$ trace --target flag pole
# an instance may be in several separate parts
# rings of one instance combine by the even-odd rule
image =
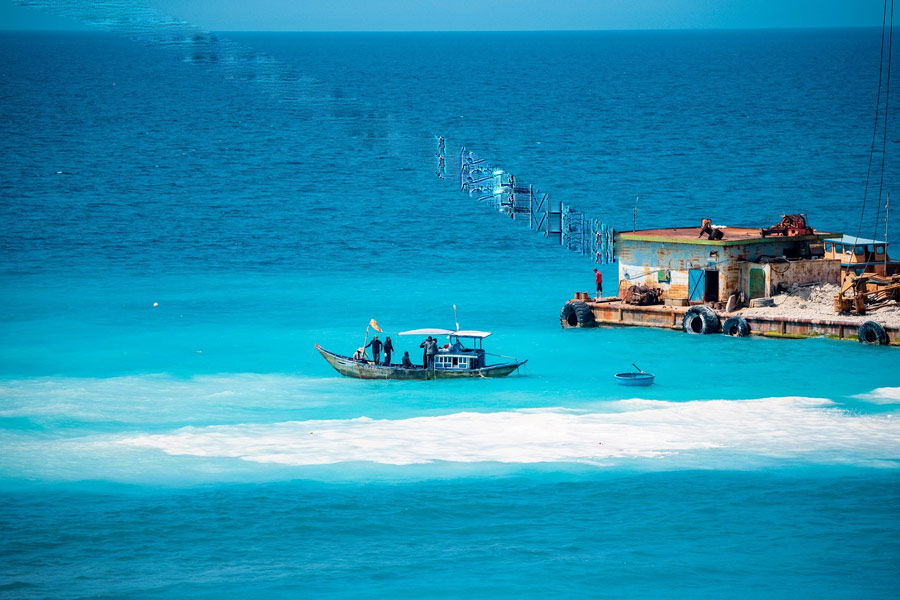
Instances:
[[[366,353],[366,348],[369,332],[369,325],[367,325],[364,343],[362,349],[363,347],[362,359],[365,359]]]

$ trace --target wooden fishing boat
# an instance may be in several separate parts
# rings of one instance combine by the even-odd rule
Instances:
[[[423,380],[468,377],[480,377],[489,378],[506,376],[517,370],[528,361],[511,358],[510,362],[486,365],[486,353],[482,346],[482,340],[492,334],[490,332],[476,331],[455,331],[443,329],[418,329],[399,333],[403,336],[447,336],[451,341],[438,350],[432,365],[427,369],[420,366],[410,368],[394,363],[389,365],[377,364],[368,360],[358,360],[326,350],[318,344],[315,346],[325,360],[344,376],[365,379]],[[471,348],[465,346],[460,340],[472,339]]]

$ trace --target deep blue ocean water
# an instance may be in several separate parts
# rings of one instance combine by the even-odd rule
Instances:
[[[451,175],[454,150],[462,143],[551,194],[621,229],[630,228],[635,197],[640,196],[637,227],[696,224],[702,216],[732,225],[772,225],[786,212],[806,212],[817,229],[855,233],[859,224],[875,107],[880,30],[438,34],[226,34],[289,65],[304,76],[304,92],[291,100],[272,94],[265,82],[227,79],[218,66],[183,60],[151,44],[102,33],[0,34],[0,286],[0,597],[337,597],[896,598],[900,559],[900,357],[896,350],[828,340],[721,339],[645,329],[561,330],[557,314],[574,290],[591,290],[593,266],[477,203],[434,175],[434,133],[447,136]],[[489,351],[530,359],[522,375],[496,381],[364,382],[340,378],[312,349],[315,342],[350,354],[374,317],[415,360],[419,343],[395,336],[406,328],[452,326],[454,303],[463,328],[490,329]],[[615,386],[611,376],[634,362],[657,375],[658,385],[638,392]],[[875,210],[881,156],[877,153],[861,235],[883,235]],[[900,139],[889,125],[883,189],[898,182]],[[897,242],[900,220],[892,216],[890,238]],[[613,265],[602,267],[607,283],[616,281]]]

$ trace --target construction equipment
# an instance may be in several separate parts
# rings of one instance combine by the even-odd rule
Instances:
[[[792,214],[790,215],[782,215],[781,222],[769,228],[761,228],[761,236],[764,238],[771,235],[775,235],[785,237],[790,237],[810,235],[814,235],[815,231],[812,227],[808,226],[805,214]]]
[[[628,287],[623,297],[623,301],[627,304],[634,305],[653,305],[660,304],[660,298],[663,292],[662,288],[656,288],[645,286],[632,285]]]
[[[846,312],[864,315],[867,310],[874,310],[893,303],[900,303],[900,274],[884,276],[866,273],[847,279],[842,285],[840,293],[835,296],[834,305],[835,312]]]

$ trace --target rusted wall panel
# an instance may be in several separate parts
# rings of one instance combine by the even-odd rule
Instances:
[[[727,246],[710,244],[700,245],[670,241],[646,241],[622,240],[618,248],[619,272],[619,296],[631,285],[642,285],[664,289],[663,298],[689,298],[688,272],[692,269],[717,270],[719,274],[719,299],[724,302],[735,290],[742,290],[749,297],[749,271],[746,261],[753,260],[761,256],[781,256],[785,250],[797,244],[795,240],[777,238],[759,243]],[[779,263],[774,266],[755,265],[767,272],[766,292],[780,283],[787,286],[793,283],[807,283],[813,281],[839,282],[840,268],[836,261],[816,260]],[[664,271],[664,281],[659,281],[659,271]],[[772,271],[778,272],[773,276]]]
[[[819,260],[798,261],[785,264],[776,264],[770,265],[769,286],[777,290],[781,286],[786,288],[795,283],[800,284],[816,282],[839,283],[841,270],[840,261],[819,259]]]
[[[841,269],[839,260],[814,259],[779,263],[764,264],[752,262],[741,263],[741,286],[748,298],[751,297],[749,288],[750,274],[751,269],[762,269],[766,276],[765,292],[767,296],[777,293],[779,286],[784,290],[794,283],[798,284],[819,283],[817,282],[840,284]]]

